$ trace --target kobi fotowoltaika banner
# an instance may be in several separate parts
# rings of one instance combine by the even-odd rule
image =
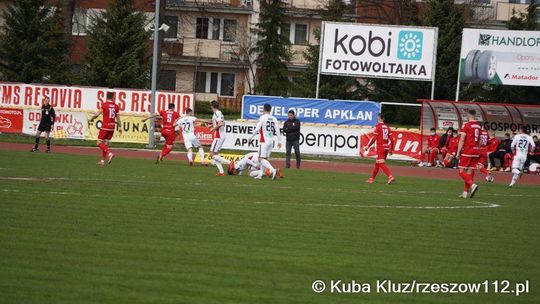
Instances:
[[[519,31],[499,30],[477,29],[464,29],[463,34],[460,61],[460,82],[475,82],[502,85],[540,86],[540,31]]]
[[[347,125],[355,125],[374,126],[377,122],[377,116],[381,109],[379,103],[370,101],[349,101],[318,99],[298,98],[292,98],[265,96],[254,96],[246,95],[243,98],[242,113],[242,118],[254,120],[259,118],[263,112],[263,105],[269,103],[272,107],[272,113],[278,120],[282,121],[287,120],[288,110],[294,110],[298,118],[305,123],[317,123]]]
[[[319,73],[324,74],[384,78],[432,81],[434,76],[437,44],[437,28],[378,25],[351,23],[323,22],[322,27],[322,35],[320,51]]]

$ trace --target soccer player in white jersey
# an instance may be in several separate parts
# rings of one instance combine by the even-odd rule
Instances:
[[[534,150],[535,144],[531,136],[529,135],[526,127],[522,126],[520,130],[520,134],[516,135],[513,140],[511,144],[511,148],[515,155],[513,159],[512,166],[512,172],[513,174],[511,182],[508,187],[513,187],[519,178],[523,169],[523,167],[527,159],[529,152]]]
[[[193,110],[189,108],[186,111],[186,115],[177,120],[176,125],[181,127],[183,136],[184,144],[188,152],[187,156],[190,166],[193,166],[193,148],[198,148],[198,152],[201,160],[201,164],[205,165],[204,155],[204,151],[202,146],[198,138],[195,134],[195,123],[200,122],[193,114]]]
[[[228,174],[231,175],[242,175],[243,171],[247,169],[257,169],[260,165],[258,157],[258,152],[250,152],[242,157],[241,159],[235,162],[230,162],[228,170]],[[257,174],[258,176],[258,172],[257,170]]]
[[[260,172],[254,179],[261,179],[265,169],[269,169],[272,176],[273,181],[279,173],[279,169],[275,170],[268,160],[270,156],[276,137],[278,142],[278,149],[281,148],[281,135],[278,127],[278,123],[276,118],[270,114],[272,108],[270,104],[264,104],[263,109],[263,115],[259,119],[258,123],[250,139],[250,141],[258,134],[260,135],[259,140],[259,160],[261,164]]]
[[[210,157],[214,162],[219,171],[215,176],[225,176],[224,170],[222,165],[230,163],[226,159],[220,156],[219,153],[224,143],[226,137],[225,128],[225,122],[224,117],[222,113],[219,109],[219,103],[216,101],[211,101],[211,108],[213,112],[212,122],[212,126],[210,129],[214,134],[214,138],[210,150]]]

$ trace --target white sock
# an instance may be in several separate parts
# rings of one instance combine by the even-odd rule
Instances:
[[[269,171],[272,173],[274,173],[275,170],[269,161],[265,159],[262,159],[260,160],[261,164],[261,168],[259,176],[263,176],[261,175],[266,171],[263,169],[267,168],[271,170]]]
[[[229,162],[228,160],[224,158],[219,155],[215,155],[214,158],[214,159],[222,164],[228,164]]]
[[[219,158],[222,158],[218,155],[214,155],[212,159],[215,161],[214,163],[218,169],[219,171],[219,173],[224,173],[221,161]]]
[[[519,178],[519,174],[513,174],[512,179],[512,184],[515,184]]]
[[[205,162],[204,151],[202,147],[201,148],[200,146],[198,151],[201,161],[201,163],[204,163]]]
[[[261,170],[254,170],[256,171],[251,171],[249,174],[250,177],[254,177],[259,176],[259,172],[261,172]]]
[[[187,154],[188,160],[190,163],[193,162],[193,153],[190,149]]]

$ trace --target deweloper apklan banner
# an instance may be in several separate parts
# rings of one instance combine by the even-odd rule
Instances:
[[[295,111],[296,117],[305,123],[316,123],[346,125],[373,126],[377,124],[377,115],[380,113],[381,107],[379,103],[371,101],[357,101],[335,100],[304,98],[299,98],[268,96],[258,96],[244,95],[242,105],[242,118],[245,119],[257,120],[263,113],[263,108],[264,104],[270,104],[272,107],[272,113],[279,121],[283,121],[287,119],[289,110]]]
[[[473,29],[463,29],[463,34],[460,61],[460,73],[459,78],[461,82],[476,82],[500,85],[540,86],[540,31],[513,31],[507,30]]]
[[[101,103],[105,101],[106,93],[111,92],[115,93],[115,102],[119,104],[121,112],[142,113],[150,113],[151,109],[151,90],[121,89],[112,89],[97,87],[85,87],[53,85],[31,84],[0,82],[0,106],[23,107],[40,107],[44,96],[49,97],[52,106],[58,109],[71,110],[94,111],[98,109]],[[194,109],[194,94],[174,92],[158,91],[156,98],[156,111],[165,110],[170,103],[174,103],[178,112],[184,113],[187,108]]]
[[[305,126],[304,124],[301,128],[300,149],[302,153],[314,155],[325,155],[359,157],[361,149],[367,144],[371,135],[372,129],[332,127]],[[250,142],[250,138],[255,128],[256,123],[227,121],[225,129],[227,133],[225,142],[223,146],[224,149],[249,151],[257,151],[258,145],[258,135]],[[411,160],[415,160],[421,152],[420,134],[411,132],[401,131],[394,131],[395,141],[395,152],[391,159]],[[276,145],[272,151],[285,153],[285,137],[282,135],[282,146],[280,150]],[[373,148],[368,155],[368,157],[375,157]]]
[[[352,23],[322,22],[322,30],[321,49],[319,68],[320,74],[343,75],[351,76],[418,80],[429,81],[433,80],[436,57],[438,28],[395,26]]]

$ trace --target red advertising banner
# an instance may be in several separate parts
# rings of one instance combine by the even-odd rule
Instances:
[[[393,154],[391,158],[396,159],[413,159],[422,160],[422,137],[420,133],[407,131],[400,131],[392,130],[392,137],[394,144]],[[368,144],[370,140],[373,135],[372,132],[360,135],[361,146],[360,144],[360,155],[362,155],[364,147]],[[376,145],[372,145],[366,156],[372,158],[376,157],[377,153],[376,149]]]
[[[22,109],[0,108],[0,132],[9,133],[22,133],[23,127],[23,119],[24,113]]]
[[[151,90],[121,89],[111,89],[99,87],[83,87],[54,85],[30,84],[0,82],[0,105],[9,106],[36,107],[40,107],[44,97],[49,97],[52,106],[58,109],[73,110],[94,111],[98,109],[101,103],[105,101],[107,92],[111,92],[115,93],[115,101],[119,105],[122,112],[143,113],[149,113],[151,104]],[[166,110],[169,103],[175,104],[175,110],[183,114],[187,108],[194,109],[194,93],[186,93],[162,91],[158,91],[156,95],[156,111]]]

